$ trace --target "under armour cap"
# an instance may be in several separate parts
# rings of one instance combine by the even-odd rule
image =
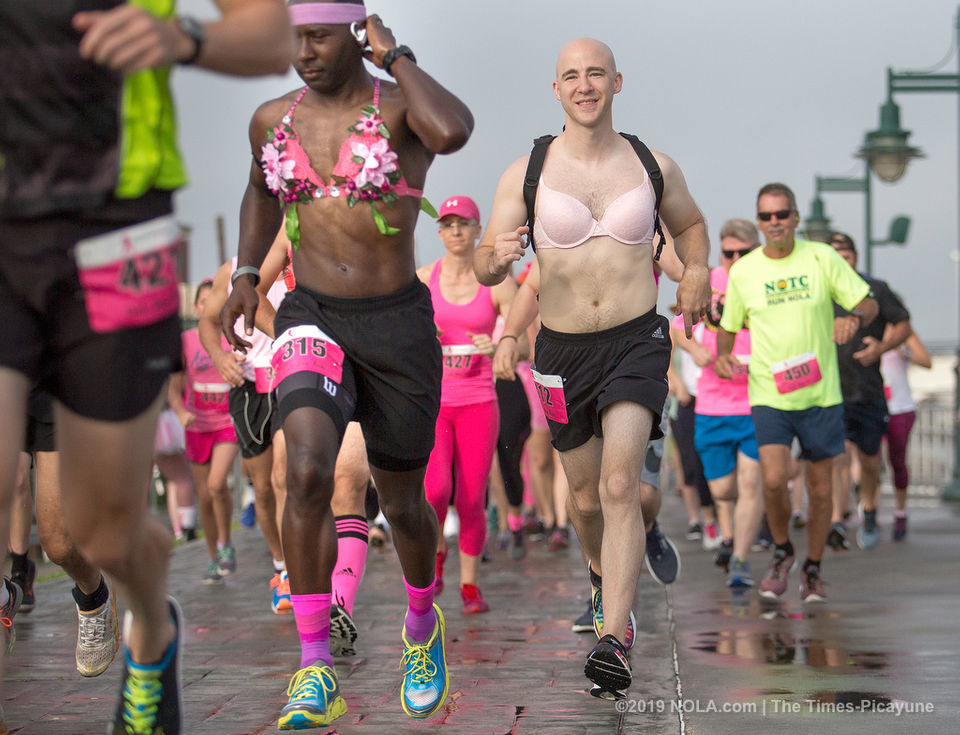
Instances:
[[[455,215],[468,219],[473,219],[479,222],[480,218],[479,210],[475,202],[470,198],[466,196],[453,196],[443,202],[438,211],[438,221],[446,216]]]

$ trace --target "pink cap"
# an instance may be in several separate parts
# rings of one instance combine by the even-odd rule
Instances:
[[[466,219],[473,219],[479,222],[480,218],[479,210],[476,204],[471,198],[464,196],[453,196],[444,201],[438,211],[438,221],[448,215],[457,215]]]

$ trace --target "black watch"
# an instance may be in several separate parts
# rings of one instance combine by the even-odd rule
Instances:
[[[389,50],[384,54],[383,61],[383,69],[392,76],[391,67],[398,57],[405,56],[409,58],[412,62],[416,63],[415,55],[407,45],[402,45]]]
[[[195,18],[188,16],[181,16],[176,19],[177,25],[181,32],[194,41],[194,49],[190,56],[178,62],[184,65],[191,65],[197,60],[201,53],[205,39],[205,30],[202,24]]]

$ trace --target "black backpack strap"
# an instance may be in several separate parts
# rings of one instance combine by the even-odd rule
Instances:
[[[548,147],[555,137],[554,135],[545,135],[535,139],[533,149],[530,154],[523,184],[523,195],[527,212],[527,224],[529,228],[528,240],[531,247],[535,252],[535,245],[533,236],[534,212],[538,185]]]
[[[655,231],[658,237],[654,256],[654,260],[659,260],[665,240],[663,233],[659,212],[663,194],[664,184],[661,170],[655,158],[647,146],[634,135],[622,132],[619,134],[630,143],[644,166],[651,181],[655,194],[654,223]]]

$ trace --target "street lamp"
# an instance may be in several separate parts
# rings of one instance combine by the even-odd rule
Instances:
[[[872,206],[870,180],[871,166],[868,161],[863,178],[849,177],[815,177],[815,196],[811,204],[811,213],[805,220],[807,236],[811,239],[827,242],[832,231],[820,194],[824,192],[863,192],[865,196],[865,214],[864,273],[872,276],[872,250],[874,246],[892,243],[901,244],[906,242],[910,221],[908,217],[899,216],[891,222],[887,238],[883,240],[874,239],[872,228]]]
[[[884,180],[894,182],[902,176],[910,160],[920,153],[906,144],[907,132],[899,129],[899,109],[893,101],[894,93],[923,92],[946,92],[960,95],[960,73],[936,73],[921,71],[896,72],[887,67],[887,101],[881,109],[881,125],[879,130],[867,134],[866,141],[860,153]],[[960,503],[960,422],[955,421],[960,408],[960,337],[958,337],[955,383],[953,454],[953,472],[951,481],[943,490],[943,500]],[[954,27],[955,33],[954,48],[960,43],[960,8],[958,8]],[[958,285],[960,285],[960,260],[958,260]],[[958,327],[960,327],[960,310],[958,310]],[[958,290],[958,305],[960,305],[960,290]]]

